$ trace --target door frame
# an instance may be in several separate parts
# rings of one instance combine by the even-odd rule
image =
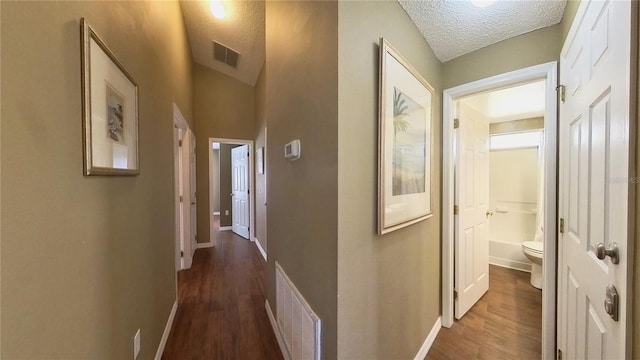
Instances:
[[[184,146],[181,151],[179,144],[180,139],[178,134],[181,129],[186,134],[190,129],[188,124],[184,117],[175,103],[173,105],[173,119],[174,133],[173,137],[174,157],[174,200],[175,230],[174,234],[175,238],[175,262],[176,272],[191,267],[191,257],[185,260],[184,256],[180,255],[182,245],[191,245],[189,239],[185,239],[184,230],[185,226],[191,227],[190,219],[184,216],[181,219],[180,212],[180,182],[190,181],[190,176],[189,171],[183,173],[184,167],[180,168],[180,158],[184,163]],[[183,252],[190,255],[192,251]]]
[[[451,327],[454,321],[454,179],[454,130],[455,102],[463,97],[486,91],[495,90],[531,81],[545,80],[545,114],[544,118],[545,156],[545,204],[544,221],[545,235],[544,239],[543,280],[545,285],[542,302],[542,359],[555,359],[556,337],[556,274],[557,252],[557,133],[557,96],[556,92],[558,62],[554,61],[501,74],[447,89],[443,93],[442,164],[442,323],[444,327]]]
[[[212,168],[213,166],[213,143],[217,142],[221,144],[244,145],[248,145],[249,151],[249,171],[248,175],[249,189],[250,193],[249,198],[250,223],[249,228],[249,240],[254,243],[255,223],[255,194],[254,153],[254,140],[248,140],[225,138],[209,138],[208,142],[209,172],[209,208],[208,217],[210,233],[209,244],[199,244],[199,247],[213,246],[215,238],[215,234],[213,226],[213,219],[214,205],[212,199],[213,190],[216,179],[214,179]]]

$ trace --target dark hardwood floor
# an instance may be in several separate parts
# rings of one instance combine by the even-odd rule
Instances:
[[[461,320],[457,320],[451,328],[442,328],[439,333],[426,358],[430,360],[443,359],[459,359],[524,360],[541,358],[541,351],[542,291],[532,287],[529,282],[530,274],[514,270],[494,266],[490,266],[490,289]]]
[[[162,359],[283,359],[265,309],[265,263],[254,244],[230,231],[217,232],[214,248],[198,249],[195,253],[191,269],[178,272],[178,308]]]

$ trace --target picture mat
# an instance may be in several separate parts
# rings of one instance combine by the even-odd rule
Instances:
[[[125,75],[103,50],[92,37],[90,43],[91,115],[91,152],[92,156],[91,163],[93,167],[125,169],[138,169],[136,147],[137,136],[136,115],[136,88]],[[123,128],[124,142],[120,144],[110,139],[107,132],[107,83],[123,97],[125,103],[123,110]]]
[[[386,72],[384,93],[385,98],[383,140],[384,145],[383,198],[384,211],[383,222],[383,228],[391,227],[432,213],[431,206],[431,170],[430,166],[431,152],[431,117],[432,109],[431,105],[432,95],[428,88],[411,74],[390,52],[385,52]],[[425,192],[415,194],[393,195],[393,148],[394,144],[393,101],[394,88],[397,88],[425,109],[426,116],[425,163],[426,178],[425,178]]]

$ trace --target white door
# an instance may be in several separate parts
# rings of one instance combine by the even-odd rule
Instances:
[[[566,86],[566,101],[560,104],[560,162],[559,215],[560,219],[558,279],[559,283],[558,302],[559,319],[558,344],[563,359],[625,359],[625,341],[629,300],[626,286],[627,263],[629,167],[630,31],[630,1],[582,1],[571,30],[562,50],[560,64],[561,84]],[[615,286],[619,299],[616,321],[605,310],[605,293],[609,285]],[[596,247],[600,242],[609,248],[616,242],[620,256],[618,264],[614,264],[611,257],[597,258]]]
[[[249,145],[242,145],[232,149],[232,231],[245,238],[249,239],[249,153]]]
[[[189,176],[190,190],[189,194],[190,200],[190,212],[191,246],[190,248],[192,257],[197,247],[197,210],[196,187],[196,141],[195,134],[189,130],[190,139],[189,150]]]
[[[455,192],[458,214],[455,218],[455,234],[454,238],[455,266],[454,286],[456,293],[454,300],[455,317],[459,319],[477,302],[488,289],[489,285],[489,270],[488,257],[489,253],[488,230],[488,201],[489,197],[488,168],[488,144],[489,124],[486,118],[463,103],[458,101],[458,120],[459,126],[457,132],[456,155]]]
[[[180,194],[182,230],[181,247],[182,265],[182,269],[187,269],[191,267],[193,253],[195,250],[195,207],[191,205],[193,193],[195,192],[195,176],[192,177],[192,164],[194,156],[191,151],[194,141],[194,136],[190,129],[186,129],[183,133],[182,139],[180,143],[180,160],[179,164],[180,170]]]
[[[176,248],[178,249],[178,253],[176,257],[176,269],[181,271],[184,267],[183,261],[184,247],[184,220],[185,216],[184,212],[183,179],[183,168],[182,141],[184,136],[184,132],[181,128],[175,127],[174,130],[174,139],[176,147],[174,153],[176,163],[175,168],[175,187],[177,195],[176,242],[177,240]]]

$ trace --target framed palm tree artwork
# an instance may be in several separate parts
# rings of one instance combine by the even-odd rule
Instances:
[[[420,222],[432,216],[431,166],[432,162],[432,109],[433,89],[399,52],[394,49],[385,39],[380,39],[379,95],[378,198],[378,234],[384,234]]]

